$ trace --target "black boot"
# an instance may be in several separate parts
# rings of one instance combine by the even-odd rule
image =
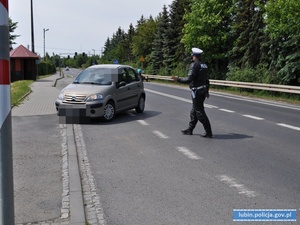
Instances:
[[[200,136],[207,138],[212,138],[213,136],[212,132],[207,132],[203,135]]]
[[[192,135],[193,133],[193,132],[189,127],[188,129],[182,130],[181,129],[182,134],[187,135]]]

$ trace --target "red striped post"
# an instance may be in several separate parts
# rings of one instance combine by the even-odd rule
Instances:
[[[14,201],[13,178],[13,169],[12,146],[12,129],[11,114],[10,91],[10,66],[9,43],[9,33],[8,0],[0,0],[0,205],[0,224],[11,225],[15,225],[14,218]]]

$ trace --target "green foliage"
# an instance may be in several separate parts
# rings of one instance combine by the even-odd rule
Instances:
[[[299,85],[300,73],[300,68],[299,64],[300,58],[300,29],[299,25],[300,23],[300,0],[269,0],[266,5],[265,22],[267,26],[265,30],[266,34],[269,35],[270,39],[267,43],[269,47],[271,56],[269,60],[270,70],[274,73],[277,78],[276,82],[280,84],[284,84]]]
[[[260,82],[278,84],[300,85],[300,0],[174,0],[169,6],[163,6],[157,17],[145,18],[142,14],[135,27],[130,23],[127,33],[120,27],[106,41],[101,56],[93,56],[80,54],[67,56],[47,55],[46,60],[49,65],[40,64],[39,75],[50,73],[52,64],[55,67],[66,66],[78,68],[84,68],[94,64],[103,63],[112,63],[116,59],[123,64],[129,64],[136,68],[141,68],[145,73],[152,74],[186,76],[191,60],[191,47],[199,47],[204,51],[202,58],[208,65],[211,79],[223,79],[250,82]],[[10,40],[12,45],[17,35],[12,35],[18,24],[10,21]]]
[[[150,18],[145,20],[145,19],[137,26],[135,34],[132,39],[131,47],[132,51],[132,53],[135,59],[138,60],[143,56],[145,58],[151,54],[152,50],[152,44],[155,38],[155,35],[158,21],[153,19],[151,16]],[[145,66],[150,62],[145,61]]]
[[[264,75],[268,72],[263,68],[258,68],[246,67],[242,69],[238,68],[240,67],[236,67],[234,68],[230,68],[229,72],[228,73],[228,78],[226,79],[233,81],[248,82],[259,83],[263,83],[264,81]]]
[[[50,62],[41,61],[38,65],[38,74],[39,76],[44,75],[52,74],[56,72],[56,68],[54,64],[48,63]]]
[[[230,17],[232,10],[232,1],[228,0],[193,0],[192,3],[191,11],[184,16],[187,22],[184,27],[184,34],[182,41],[188,49],[195,47],[201,48],[204,52],[203,56],[206,62],[217,70],[219,75],[219,79],[225,77],[227,69],[228,60],[226,56],[228,51],[232,48],[232,41],[229,34],[230,28]]]
[[[15,44],[16,44],[15,39],[21,35],[19,35],[13,34],[15,30],[17,27],[18,22],[13,22],[11,18],[9,18],[9,40],[10,50],[12,50],[12,45]]]
[[[33,81],[31,80],[19,80],[21,81],[16,81],[11,83],[11,105],[16,106],[20,103],[22,98],[28,93],[31,91],[30,85],[31,85]]]

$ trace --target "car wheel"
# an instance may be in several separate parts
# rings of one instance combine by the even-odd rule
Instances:
[[[109,102],[104,106],[104,110],[103,119],[106,121],[110,121],[114,118],[115,114],[115,107],[113,103],[114,102]]]
[[[138,105],[135,109],[137,113],[142,113],[144,111],[145,105],[145,96],[142,95],[139,99],[138,104]]]

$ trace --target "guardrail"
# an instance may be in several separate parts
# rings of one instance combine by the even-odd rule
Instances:
[[[256,83],[244,82],[231,81],[221,80],[214,80],[210,79],[210,84],[213,85],[222,86],[235,87],[251,89],[266,90],[270,91],[283,92],[295,94],[300,94],[300,86],[279,85],[271,84]],[[147,80],[151,79],[164,80],[172,81],[172,80],[171,76],[150,75],[145,74],[141,75]]]

